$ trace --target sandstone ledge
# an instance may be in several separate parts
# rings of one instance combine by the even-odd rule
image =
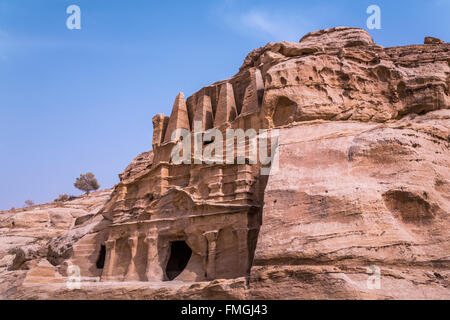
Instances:
[[[112,190],[63,204],[58,208],[53,204],[34,207],[24,211],[3,213],[1,220],[0,267],[0,297],[7,299],[449,299],[450,195],[450,44],[427,38],[426,44],[387,48],[377,45],[366,31],[356,28],[339,27],[309,33],[298,43],[286,42],[272,43],[250,52],[236,76],[203,88],[185,100],[182,92],[176,97],[171,116],[154,116],[153,150],[137,156],[121,175],[119,184]],[[260,164],[198,165],[171,163],[170,154],[177,142],[171,135],[175,129],[185,129],[193,134],[195,120],[201,121],[201,129],[279,129],[279,168],[269,176],[260,175]],[[80,268],[83,283],[80,290],[69,290],[66,286],[72,264]],[[372,266],[381,271],[381,288],[369,289],[367,269]]]

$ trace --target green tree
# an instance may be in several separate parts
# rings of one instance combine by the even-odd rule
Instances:
[[[53,201],[56,202],[65,202],[70,200],[71,198],[72,197],[67,194],[60,194],[58,198]]]
[[[90,172],[89,172],[85,174],[80,174],[80,177],[75,180],[77,181],[73,184],[76,188],[85,192],[88,194],[92,191],[96,190],[100,187],[94,174]]]
[[[25,204],[27,207],[34,206],[35,205],[34,201],[30,200],[26,200],[25,203]]]

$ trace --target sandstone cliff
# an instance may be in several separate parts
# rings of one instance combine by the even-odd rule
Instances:
[[[60,209],[45,206],[20,213],[2,213],[0,293],[1,298],[116,299],[228,299],[450,299],[450,150],[450,45],[427,39],[424,45],[384,48],[374,43],[369,34],[361,29],[341,27],[309,33],[298,42],[271,43],[250,53],[236,76],[203,88],[186,100],[181,93],[176,99],[171,117],[159,115],[154,118],[154,150],[139,155],[120,176],[121,180],[110,195],[108,191],[64,204]],[[174,146],[171,135],[176,128],[192,129],[195,120],[201,121],[203,131],[213,128],[279,129],[279,168],[267,177],[259,174],[258,165],[238,166],[174,165],[167,156]],[[185,241],[191,251],[185,269],[171,277],[166,265],[170,264],[171,244]],[[83,281],[80,289],[74,290],[66,286],[70,264],[80,266]],[[369,267],[380,272],[380,285],[375,288],[367,285]],[[97,265],[103,251],[104,265]]]

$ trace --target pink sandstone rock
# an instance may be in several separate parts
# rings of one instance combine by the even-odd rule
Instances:
[[[216,127],[223,125],[232,121],[236,118],[237,114],[235,99],[233,88],[231,84],[227,82],[221,86],[219,98],[217,104],[217,109],[215,114],[214,125]]]
[[[185,129],[190,130],[190,126],[188,116],[186,104],[184,95],[181,91],[177,96],[174,103],[172,113],[168,123],[165,135],[164,142],[169,142],[173,140],[172,137],[173,134],[176,129]]]
[[[8,212],[0,222],[3,237],[0,241],[0,297],[9,299],[38,297],[42,299],[428,299],[450,299],[449,223],[450,207],[450,44],[428,39],[424,45],[384,48],[376,44],[366,31],[355,28],[339,27],[309,33],[298,43],[284,42],[270,43],[249,53],[236,76],[203,88],[186,99],[180,94],[176,99],[170,119],[163,115],[154,117],[153,150],[139,155],[126,169],[110,196],[93,199],[95,212],[79,207],[91,216],[65,220],[44,206],[31,218],[27,212]],[[174,129],[194,130],[193,123],[201,120],[202,129],[279,129],[279,166],[268,176],[261,174],[262,164],[174,164],[170,156],[175,144],[170,138]],[[69,264],[79,266],[84,281],[81,290],[68,290],[64,283],[48,285],[68,277],[67,268]],[[379,286],[374,287],[368,282],[374,269],[380,271]],[[32,287],[24,285],[34,273],[45,273],[46,277],[38,277]],[[20,244],[32,246],[19,250],[12,243],[20,238]],[[44,240],[34,241],[42,232]],[[82,200],[88,203],[95,194]],[[55,270],[54,280],[47,276]]]

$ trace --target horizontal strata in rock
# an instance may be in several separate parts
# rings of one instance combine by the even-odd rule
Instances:
[[[449,104],[450,48],[448,44],[431,44],[384,48],[374,43],[369,34],[362,29],[340,27],[309,33],[298,43],[287,42],[271,43],[250,53],[238,73],[231,78],[205,87],[185,100],[181,95],[176,98],[171,118],[158,114],[154,119],[154,150],[139,155],[127,168],[101,211],[71,229],[39,247],[25,247],[16,254],[14,273],[33,283],[42,282],[29,288],[3,271],[2,276],[8,280],[0,285],[0,292],[8,298],[46,297],[51,298],[150,298],[277,299],[281,297],[293,299],[398,299],[449,298],[450,269],[447,254],[450,249],[449,219],[450,205],[450,115]],[[193,129],[193,119],[201,120],[203,130],[214,124],[223,128],[262,129],[279,128],[280,167],[271,177],[260,176],[259,165],[174,165],[169,162],[173,143],[164,138],[177,127]],[[44,283],[54,270],[66,277],[69,262],[80,266],[83,276],[91,279],[81,290],[69,291],[62,285]],[[178,275],[169,268],[173,242],[182,242],[191,249],[185,269]],[[372,290],[367,287],[368,266],[379,266],[383,277],[380,289]],[[12,215],[2,223],[13,238],[12,218],[21,223],[21,216]],[[5,264],[13,264],[14,258],[3,251]],[[106,263],[101,270],[97,265],[103,250]],[[168,285],[169,274],[181,281]],[[46,257],[56,269],[39,260]],[[34,237],[43,230],[33,230]],[[97,282],[100,278],[111,282]]]

